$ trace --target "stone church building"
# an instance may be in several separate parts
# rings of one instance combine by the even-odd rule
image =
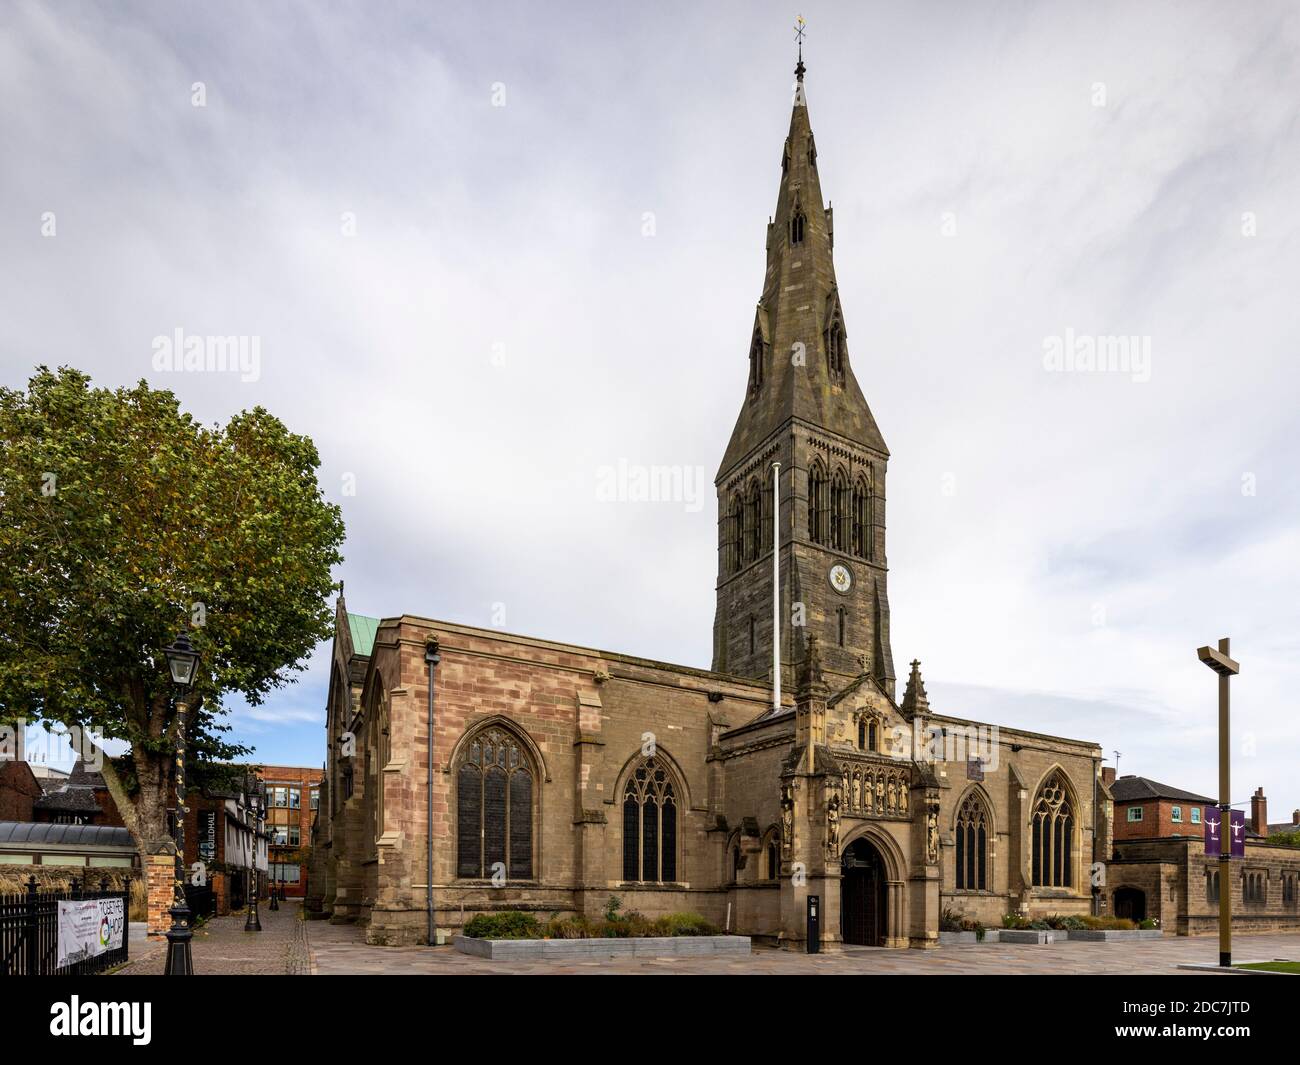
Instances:
[[[890,642],[886,521],[888,450],[856,377],[833,259],[833,217],[823,200],[800,63],[774,218],[767,224],[765,274],[748,344],[748,369],[741,410],[718,472],[718,568],[712,668],[706,670],[406,614],[376,619],[350,614],[340,593],[328,705],[328,756],[315,833],[308,906],[362,925],[375,943],[422,943],[430,926],[455,929],[475,913],[505,909],[598,916],[612,894],[647,916],[687,910],[790,949],[804,949],[808,897],[819,898],[822,948],[844,943],[934,947],[945,908],[997,925],[1004,914],[1088,913],[1095,904],[1090,867],[1108,856],[1111,817],[1096,744],[971,722],[931,706],[915,660],[900,694]],[[773,706],[773,549],[780,554],[782,704]]]

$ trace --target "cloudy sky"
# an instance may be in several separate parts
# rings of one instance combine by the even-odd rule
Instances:
[[[670,505],[602,501],[598,470],[617,463],[678,467],[711,480],[743,396],[748,340],[790,108],[793,9],[781,4],[8,4],[0,8],[0,382],[19,387],[37,363],[76,365],[111,387],[147,378],[208,422],[260,403],[318,443],[324,492],[344,508],[348,606],[376,616],[413,612],[707,667],[710,660],[716,507],[711,491]],[[855,370],[890,447],[888,546],[895,660],[921,659],[935,709],[1099,742],[1121,768],[1204,793],[1215,790],[1214,683],[1194,649],[1228,633],[1244,669],[1235,684],[1234,800],[1263,784],[1276,822],[1300,804],[1299,470],[1300,11],[1294,4],[894,2],[809,5],[807,90],[824,191],[835,206],[837,267]],[[236,728],[265,761],[321,762],[326,648],[303,679],[255,712],[235,707]],[[166,373],[153,368],[154,337],[175,332],[258,337],[258,374]],[[1048,368],[1050,350],[1132,336],[1143,362],[1108,372]]]

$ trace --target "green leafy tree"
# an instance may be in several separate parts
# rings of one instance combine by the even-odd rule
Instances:
[[[72,369],[39,368],[25,390],[0,389],[0,723],[57,723],[129,742],[129,753],[103,765],[108,788],[141,848],[154,853],[168,840],[166,812],[172,797],[176,707],[162,648],[186,629],[203,658],[191,700],[187,748],[196,779],[249,749],[228,741],[222,698],[236,692],[255,705],[303,668],[302,659],[331,632],[331,568],[340,562],[344,528],[338,508],[323,499],[315,476],[320,462],[315,446],[260,408],[238,414],[223,427],[205,427],[181,410],[175,395],[140,384],[116,390],[93,388],[87,375]]]

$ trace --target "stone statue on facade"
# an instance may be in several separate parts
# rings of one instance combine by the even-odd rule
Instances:
[[[827,803],[827,852],[830,857],[838,857],[840,807],[840,796],[833,791]]]
[[[792,846],[794,800],[792,787],[787,784],[782,786],[781,808],[782,828],[781,832],[783,853],[789,854]]]

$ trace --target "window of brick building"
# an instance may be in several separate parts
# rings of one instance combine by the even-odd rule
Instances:
[[[630,882],[667,883],[676,881],[677,817],[677,794],[670,773],[657,757],[652,756],[643,760],[633,771],[625,785],[623,799],[623,879]]]
[[[534,769],[521,741],[504,729],[494,726],[474,736],[465,746],[456,775],[457,801],[457,876],[468,878],[489,878],[503,871],[507,879],[530,879],[533,875]]]
[[[1073,887],[1073,868],[1074,812],[1068,785],[1062,773],[1058,771],[1050,775],[1040,790],[1034,805],[1031,823],[1032,833],[1032,874],[1034,887]]]

